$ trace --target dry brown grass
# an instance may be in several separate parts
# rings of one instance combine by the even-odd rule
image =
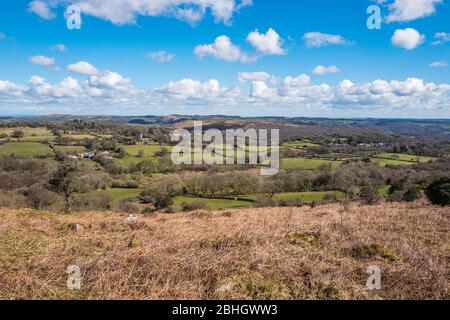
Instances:
[[[450,251],[449,230],[450,209],[416,204],[382,204],[374,206],[351,205],[345,212],[340,205],[332,205],[320,207],[233,210],[215,213],[202,212],[167,215],[160,214],[153,217],[139,217],[138,223],[133,226],[126,224],[124,216],[91,212],[74,215],[58,215],[45,212],[0,210],[0,298],[7,299],[449,299],[449,255]],[[71,291],[66,288],[66,270],[68,265],[78,265],[82,271],[82,291]],[[369,265],[378,265],[382,270],[382,291],[369,291],[365,286],[368,276],[366,270]],[[77,223],[82,227],[74,228]]]

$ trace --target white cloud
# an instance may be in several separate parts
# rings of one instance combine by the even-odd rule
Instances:
[[[54,18],[54,14],[51,10],[52,7],[69,3],[79,6],[84,15],[88,15],[107,20],[117,25],[131,24],[135,24],[139,16],[168,16],[194,23],[198,22],[205,16],[206,12],[210,11],[217,22],[222,22],[230,25],[233,15],[241,9],[252,5],[252,0],[246,0],[237,1],[233,0],[116,0],[112,1],[96,0],[37,0],[31,2],[29,6],[30,11],[35,13],[45,19],[49,19]]]
[[[191,114],[199,112],[210,113],[214,110],[229,110],[231,114],[243,113],[252,114],[290,114],[303,115],[307,114],[328,115],[342,114],[364,116],[374,115],[386,117],[401,114],[405,116],[412,115],[416,116],[420,114],[450,116],[450,85],[428,82],[418,78],[409,78],[403,81],[394,80],[390,81],[380,79],[370,82],[355,83],[350,80],[345,80],[335,85],[323,83],[313,84],[309,76],[304,74],[279,78],[264,72],[240,73],[238,79],[253,81],[249,93],[237,86],[226,87],[214,78],[205,82],[188,78],[176,81],[172,81],[157,88],[135,89],[130,79],[111,71],[106,70],[87,77],[84,81],[68,77],[55,84],[50,83],[40,76],[33,76],[25,87],[5,80],[0,80],[0,112],[7,113],[13,107],[20,107],[24,112],[38,109],[43,113],[53,113],[67,107],[73,113],[117,113],[121,110],[128,114],[138,112],[145,114],[156,112],[165,114],[176,112]]]
[[[271,28],[269,28],[266,34],[262,34],[257,30],[252,32],[248,35],[247,40],[257,51],[263,54],[276,55],[282,55],[287,52],[282,48],[281,49],[282,43],[282,39],[276,31]]]
[[[437,61],[429,64],[430,67],[438,68],[447,67],[448,65],[449,64],[445,61]]]
[[[412,28],[408,28],[404,29],[397,29],[394,34],[391,40],[392,44],[397,47],[403,48],[407,50],[412,50],[414,49],[424,42],[425,38],[425,36],[420,34],[418,31]]]
[[[20,86],[8,81],[4,81],[0,80],[0,96],[5,97],[9,96],[10,97],[15,97],[22,96],[24,89],[22,86]]]
[[[5,34],[0,32],[0,41],[3,40],[7,39],[6,38]]]
[[[450,42],[450,33],[439,32],[434,35],[434,40],[432,43],[432,45],[439,45],[445,43]]]
[[[29,61],[33,64],[37,65],[46,66],[51,66],[55,64],[55,59],[51,57],[47,57],[42,55],[40,55],[36,56],[30,57]]]
[[[104,89],[118,91],[123,91],[132,90],[132,82],[130,78],[126,78],[119,74],[108,70],[105,71],[97,74],[98,75],[93,75],[89,76],[88,81],[89,86],[99,89]]]
[[[251,104],[281,106],[295,108],[300,107],[321,110],[353,110],[371,112],[375,110],[416,110],[425,109],[429,110],[446,108],[450,107],[450,85],[444,84],[426,83],[423,79],[410,78],[405,81],[394,81],[377,80],[367,83],[356,84],[349,80],[345,80],[334,86],[326,84],[312,85],[308,76],[302,75],[296,77],[287,77],[278,83],[270,86],[264,81],[254,81],[250,96]]]
[[[327,67],[321,65],[317,65],[312,71],[313,73],[317,75],[334,74],[339,72],[340,70],[334,65]]]
[[[232,43],[231,39],[227,35],[218,36],[212,44],[205,44],[197,46],[194,50],[195,55],[200,58],[203,58],[207,56],[211,56],[219,60],[223,60],[231,62],[239,61],[243,63],[255,62],[259,58],[265,55],[281,55],[287,52],[281,47],[282,43],[282,40],[275,30],[270,27],[266,34],[262,34],[257,31],[252,32],[247,36],[247,41],[256,49],[257,53],[247,53],[242,51],[240,47]]]
[[[169,94],[184,98],[197,98],[216,97],[224,90],[221,86],[218,80],[212,79],[203,83],[199,81],[191,79],[181,79],[183,80],[171,82],[167,84],[160,88],[160,92],[164,92]]]
[[[329,34],[318,32],[310,32],[305,34],[304,33],[303,40],[305,41],[306,45],[308,48],[317,47],[321,47],[333,45],[342,45],[351,44],[352,42],[344,38],[343,36],[339,35]]]
[[[30,2],[28,8],[29,12],[31,12],[37,15],[43,19],[48,20],[54,19],[56,16],[51,10],[49,2],[39,0],[35,0]]]
[[[211,56],[219,60],[223,60],[232,62],[239,61],[244,63],[251,62],[255,60],[255,58],[246,53],[242,52],[240,48],[232,43],[229,37],[223,35],[216,38],[213,44],[209,44],[201,45],[197,46],[194,50],[195,55],[200,58],[204,58],[206,56]]]
[[[250,93],[250,97],[254,98],[265,99],[275,99],[277,96],[277,90],[278,89],[269,87],[264,81],[254,81],[252,84],[252,88]]]
[[[51,50],[58,51],[62,53],[67,51],[67,47],[63,44],[57,44],[53,46],[52,45]]]
[[[389,22],[406,22],[429,16],[435,14],[436,10],[435,6],[443,2],[443,0],[396,0],[388,6],[390,12],[386,19],[388,23]]]
[[[151,59],[154,61],[163,63],[164,62],[170,62],[175,58],[175,54],[169,53],[165,51],[159,51],[157,52],[149,52],[145,54],[146,57]]]
[[[83,93],[83,89],[79,84],[77,80],[70,77],[65,78],[59,83],[55,85],[52,85],[46,82],[45,78],[38,76],[33,76],[28,83],[29,86],[28,93],[33,96],[41,98],[76,98],[80,97]]]
[[[94,66],[87,62],[83,61],[80,61],[74,64],[71,64],[67,66],[67,70],[73,72],[86,75],[94,75],[98,73],[98,71]]]
[[[242,72],[238,74],[238,79],[241,81],[266,81],[270,78],[270,74],[269,74],[266,72]]]

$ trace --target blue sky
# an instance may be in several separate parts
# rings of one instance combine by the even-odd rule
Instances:
[[[95,114],[208,114],[302,116],[319,116],[435,117],[448,118],[450,114],[450,43],[450,5],[448,0],[303,0],[255,0],[251,1],[217,0],[142,0],[138,7],[130,7],[131,0],[118,0],[113,3],[97,0],[20,0],[3,3],[0,13],[0,114],[49,114],[54,113]],[[80,30],[68,30],[64,10],[72,3],[81,8],[82,25]],[[366,25],[367,7],[374,4],[380,5],[383,21],[380,30],[369,30]],[[158,62],[157,56],[171,61]]]

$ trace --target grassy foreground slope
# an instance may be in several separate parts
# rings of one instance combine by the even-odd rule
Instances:
[[[125,223],[125,216],[92,212],[74,215],[57,215],[45,212],[0,210],[0,299],[11,299],[231,299],[235,298],[248,299],[449,299],[450,213],[447,208],[433,207],[419,202],[412,204],[381,204],[369,207],[354,204],[345,209],[337,204],[313,208],[238,209],[218,213],[200,212],[140,217],[135,225]],[[81,291],[69,291],[66,287],[68,265],[79,265],[83,278]],[[368,276],[366,272],[369,265],[378,265],[382,271],[382,290],[369,291],[365,286]]]

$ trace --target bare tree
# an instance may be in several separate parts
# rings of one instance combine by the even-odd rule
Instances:
[[[23,138],[25,134],[24,131],[23,131],[19,129],[12,131],[11,137],[18,140],[18,143],[22,137]]]

